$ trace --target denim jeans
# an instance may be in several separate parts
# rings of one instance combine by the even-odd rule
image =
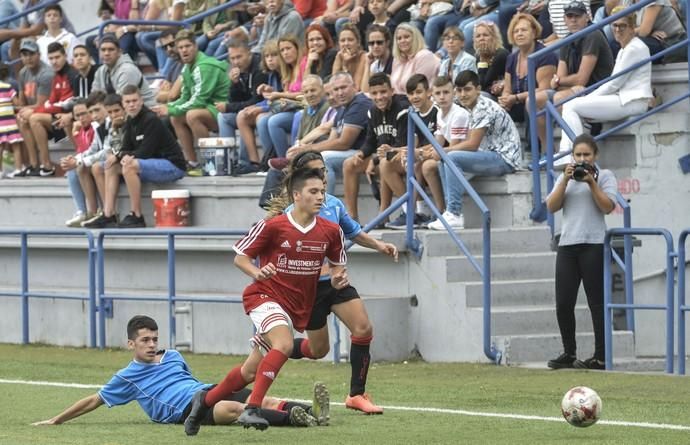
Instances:
[[[67,172],[68,186],[74,202],[76,210],[85,214],[86,214],[87,210],[85,200],[85,196],[82,189],[80,184],[78,175],[76,170],[71,170]]]
[[[221,55],[228,51],[225,49],[218,54],[217,53],[224,39],[224,35],[222,34],[218,36],[213,39],[209,39],[205,34],[201,34],[196,40],[198,48],[202,51],[207,55],[216,57]]]
[[[167,55],[164,49],[157,45],[156,43],[162,33],[159,31],[152,31],[150,32],[138,32],[135,36],[136,42],[138,46],[147,56],[155,68],[159,70],[164,66]]]
[[[159,183],[172,182],[180,179],[185,176],[185,171],[179,168],[167,159],[155,158],[149,159],[138,159],[139,167],[139,175],[141,182],[148,182]]]
[[[219,137],[231,137],[235,138],[237,127],[237,113],[219,113],[217,117],[217,121],[219,129]],[[243,164],[247,164],[250,162],[246,147],[241,137],[237,139],[239,142],[239,162]]]
[[[327,171],[326,175],[327,181],[327,193],[331,194],[335,194],[335,189],[337,176],[342,178],[344,161],[355,154],[359,150],[351,149],[350,150],[338,151],[333,150],[323,151],[322,154]]]
[[[502,176],[508,173],[512,173],[515,170],[503,160],[499,153],[491,151],[481,151],[452,151],[447,154],[462,174],[464,172],[466,178],[474,176]],[[462,214],[462,201],[465,190],[461,182],[454,174],[448,166],[444,165],[444,188],[447,210],[456,215]]]
[[[507,32],[509,25],[510,21],[517,11],[517,9],[523,2],[523,0],[500,0],[498,11],[498,27],[501,33],[504,44],[507,44]]]
[[[19,12],[14,4],[11,0],[0,0],[0,20],[13,15]],[[18,27],[20,23],[20,19],[16,19],[12,21],[3,25],[4,29],[13,29]]]
[[[424,32],[423,32],[426,45],[430,51],[435,53],[439,47],[439,41],[442,34],[446,27],[455,26],[465,17],[455,11],[451,11],[444,14],[431,17],[428,19],[424,27]]]
[[[291,132],[294,112],[291,111],[274,114],[261,118],[257,124],[259,136],[264,152],[268,151],[270,146],[274,149],[278,157],[285,157],[289,147],[288,144],[291,138]]]
[[[464,20],[459,23],[458,27],[462,30],[465,37],[465,51],[466,51],[474,55],[473,39],[474,27],[476,23],[484,21],[492,22],[497,24],[499,19],[499,10],[495,9],[494,11],[479,17],[471,17]]]

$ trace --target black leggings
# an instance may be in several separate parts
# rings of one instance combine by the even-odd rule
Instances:
[[[578,245],[560,246],[557,253],[555,282],[556,292],[556,312],[564,349],[567,354],[576,355],[575,318],[575,308],[580,282],[583,282],[591,314],[595,340],[595,347],[594,358],[604,361],[604,318],[603,295],[603,244],[576,244]]]

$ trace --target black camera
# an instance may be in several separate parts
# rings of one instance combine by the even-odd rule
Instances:
[[[573,173],[573,179],[579,182],[583,181],[587,174],[591,174],[595,181],[598,179],[598,170],[595,165],[584,162],[580,162],[575,165]]]

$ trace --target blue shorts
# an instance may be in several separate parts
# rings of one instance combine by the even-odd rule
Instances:
[[[139,175],[142,182],[148,182],[159,183],[172,182],[180,179],[185,176],[185,171],[179,168],[166,159],[138,159],[140,173]]]

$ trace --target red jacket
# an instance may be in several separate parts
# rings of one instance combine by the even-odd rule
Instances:
[[[35,112],[53,114],[67,112],[71,109],[68,101],[74,96],[71,84],[71,80],[77,73],[75,69],[66,63],[62,69],[54,75],[51,88],[51,93],[47,101],[43,104],[36,107]]]

